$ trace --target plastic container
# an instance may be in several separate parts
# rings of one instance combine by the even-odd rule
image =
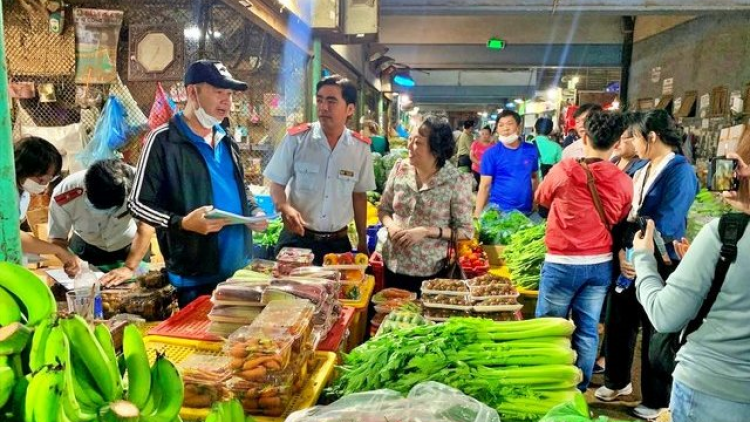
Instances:
[[[518,291],[512,285],[496,284],[491,285],[481,286],[470,286],[470,294],[474,300],[483,300],[493,298],[515,298],[519,296]]]
[[[216,304],[230,305],[234,304],[240,306],[262,306],[262,296],[267,286],[259,285],[249,285],[230,283],[219,283],[213,293],[212,301]]]
[[[265,309],[253,323],[251,327],[266,329],[281,329],[293,337],[293,353],[299,353],[305,349],[312,348],[312,330],[313,327],[312,320],[315,308],[308,300],[299,300],[279,301],[277,300],[269,302]]]
[[[437,308],[431,308],[425,307],[423,311],[424,317],[433,320],[444,320],[453,317],[467,317],[471,316],[471,313],[464,311],[460,310]]]
[[[469,311],[472,309],[463,309],[467,307],[470,308],[473,304],[469,295],[461,295],[463,296],[448,294],[422,294],[422,300],[423,306],[428,307],[451,309],[456,309]]]
[[[276,262],[268,260],[262,259],[253,259],[250,264],[247,268],[251,271],[263,274],[272,275]]]
[[[339,349],[345,335],[352,320],[355,310],[353,307],[343,307],[336,320],[329,330],[327,334],[319,343],[316,348],[318,351],[328,351],[335,352]]]
[[[406,290],[395,288],[386,288],[378,292],[373,296],[371,301],[375,305],[379,305],[384,304],[389,301],[395,299],[400,300],[413,301],[417,299],[417,294],[413,292]]]
[[[117,314],[124,313],[139,315],[147,321],[164,321],[171,317],[173,313],[177,308],[176,296],[174,287],[170,285],[160,289],[150,289],[146,290],[135,288],[124,288],[106,289],[101,291],[103,315],[106,320]]]
[[[379,253],[372,253],[370,260],[370,267],[372,271],[372,274],[375,280],[375,284],[374,291],[377,293],[384,289],[385,285],[384,278],[384,265],[382,257]]]
[[[473,311],[478,313],[495,312],[514,312],[522,309],[524,305],[518,304],[512,304],[508,305],[484,306],[474,306]]]
[[[245,327],[238,330],[230,336],[225,346],[225,352],[230,358],[229,367],[236,376],[251,382],[263,382],[269,374],[278,373],[286,369],[291,357],[291,348],[294,338],[282,329],[270,329],[250,327]]]
[[[308,300],[316,306],[316,313],[324,303],[329,300],[328,288],[323,285],[315,283],[306,283],[299,281],[283,279],[273,280],[271,284],[265,290],[262,297],[262,302],[266,304],[274,300],[288,300],[301,299]]]
[[[435,279],[433,280],[425,280],[422,284],[421,290],[423,294],[445,294],[462,296],[470,293],[469,288],[463,280],[443,279]]]
[[[244,323],[238,323],[218,321],[209,321],[209,322],[206,328],[206,332],[213,337],[227,338],[236,331],[243,327],[248,325]]]
[[[231,378],[231,373],[227,368],[229,359],[225,356],[219,356],[208,354],[193,354],[178,364],[182,374],[184,389],[183,406],[194,408],[210,408],[214,402],[229,398],[231,393],[225,382]]]
[[[286,276],[290,274],[293,269],[312,265],[314,259],[314,255],[310,249],[285,247],[281,249],[277,257],[277,263],[274,270],[274,275],[279,276]]]
[[[275,417],[280,417],[286,412],[291,402],[294,395],[294,380],[292,376],[286,375],[281,378],[261,383],[251,383],[231,380],[229,388],[232,393],[241,403],[245,413],[252,415],[261,415]]]
[[[470,286],[483,286],[495,284],[505,284],[512,285],[511,281],[509,278],[493,274],[494,273],[489,273],[482,276],[476,277],[465,281]]]
[[[255,306],[236,306],[214,305],[211,311],[206,317],[211,321],[237,323],[243,323],[246,325],[250,325],[260,314],[263,308]]]

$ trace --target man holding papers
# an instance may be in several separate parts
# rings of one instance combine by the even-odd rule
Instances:
[[[138,166],[129,206],[135,216],[156,228],[160,248],[164,256],[170,282],[177,288],[179,305],[182,307],[200,295],[210,294],[218,282],[226,280],[237,270],[247,265],[252,253],[252,237],[250,229],[263,232],[267,226],[267,221],[245,224],[233,224],[230,218],[211,218],[210,211],[216,210],[244,216],[262,216],[263,212],[247,194],[238,146],[219,124],[230,112],[233,91],[245,91],[248,84],[234,79],[221,62],[200,60],[190,65],[184,79],[188,98],[184,111],[177,114],[166,124],[153,130],[146,139]]]

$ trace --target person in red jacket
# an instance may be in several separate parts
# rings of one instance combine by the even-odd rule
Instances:
[[[576,160],[569,158],[552,168],[536,192],[536,202],[541,207],[549,210],[545,243],[548,249],[541,275],[539,296],[536,312],[537,317],[567,317],[571,314],[576,327],[573,337],[573,347],[578,355],[576,365],[582,370],[584,377],[578,388],[585,392],[591,377],[598,349],[598,323],[601,310],[611,280],[613,239],[610,230],[612,226],[626,218],[630,209],[633,195],[632,180],[608,160],[625,127],[622,115],[596,111],[587,117],[583,137],[586,158]]]

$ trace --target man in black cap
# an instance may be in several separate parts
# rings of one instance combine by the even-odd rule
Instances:
[[[237,270],[247,265],[252,253],[252,238],[250,229],[262,232],[267,226],[266,222],[249,225],[232,225],[228,219],[207,219],[207,213],[214,209],[246,216],[264,215],[252,197],[248,198],[238,146],[220,124],[230,113],[233,91],[246,91],[247,84],[233,78],[224,65],[218,61],[200,60],[191,64],[186,73],[184,81],[188,97],[184,110],[176,115],[166,124],[153,130],[146,140],[138,165],[129,204],[130,209],[136,217],[155,227],[160,248],[164,256],[170,281],[177,290],[181,308],[200,295],[210,294],[218,282],[226,280]]]

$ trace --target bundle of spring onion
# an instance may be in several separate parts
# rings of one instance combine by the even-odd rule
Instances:
[[[511,242],[504,248],[503,255],[506,264],[511,274],[511,279],[515,286],[529,290],[538,290],[542,265],[547,251],[544,238],[546,229],[546,224],[542,224],[519,230],[511,236]]]
[[[464,318],[453,318],[440,325],[415,327],[378,336],[357,348],[344,358],[339,377],[329,391],[337,397],[359,392],[387,388],[406,393],[416,384],[427,381],[441,382],[458,389],[497,410],[503,421],[538,420],[554,406],[575,399],[578,393],[576,386],[582,379],[581,372],[573,365],[577,356],[570,346],[570,336],[575,328],[571,321],[557,318],[547,318],[522,321],[496,322],[484,319]]]

